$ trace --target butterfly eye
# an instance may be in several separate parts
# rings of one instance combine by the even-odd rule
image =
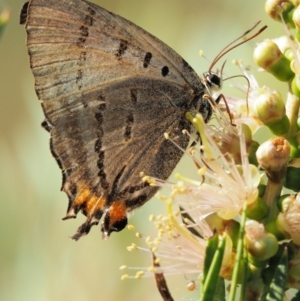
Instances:
[[[222,80],[221,76],[220,76],[216,73],[210,71],[203,74],[204,78],[205,78],[207,87],[212,91],[217,91],[221,89],[222,87]]]

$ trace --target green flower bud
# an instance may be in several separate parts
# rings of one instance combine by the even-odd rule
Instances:
[[[282,54],[291,61],[293,58],[294,60],[294,53],[292,49],[291,48],[291,43],[293,43],[294,47],[297,47],[297,43],[294,42],[291,37],[283,36],[280,37],[273,40],[279,48]]]
[[[262,68],[270,73],[274,76],[279,80],[284,82],[293,79],[294,74],[290,67],[290,63],[289,59],[284,56],[277,45],[277,44],[270,40],[266,40],[262,42],[255,48],[253,56],[255,63]]]
[[[264,184],[259,184],[258,189],[259,193],[259,197],[263,197],[264,194],[266,189],[266,185]]]
[[[257,165],[256,152],[259,146],[259,143],[256,141],[252,140],[252,132],[249,126],[245,124],[242,124],[242,131],[244,135],[245,139],[248,156],[249,162],[250,164]],[[240,160],[241,157],[239,152],[239,157],[238,161],[234,161],[237,163],[241,163]]]
[[[233,248],[235,249],[237,244],[239,229],[240,229],[240,225],[237,221],[233,220],[225,220],[220,217],[215,213],[212,213],[205,218],[205,220],[211,229],[214,229],[219,235],[223,233],[226,229],[226,233],[228,234],[232,241]]]
[[[257,141],[251,140],[251,144],[247,145],[248,159],[250,164],[252,164],[257,166],[258,164],[256,156],[256,152],[259,147],[259,143]]]
[[[297,118],[297,124],[299,130],[300,128],[300,117]]]
[[[278,249],[278,242],[276,238],[273,234],[266,232],[263,225],[255,221],[251,220],[246,222],[245,229],[245,236],[244,238],[245,242],[245,246],[250,255],[255,259],[259,261],[263,261],[268,259],[275,255]]]
[[[248,205],[246,211],[246,216],[250,219],[256,220],[257,221],[261,221],[267,214],[269,210],[268,206],[266,204],[263,200],[262,198],[258,197],[256,201],[255,202]]]
[[[277,202],[277,205],[279,209],[279,211],[286,211],[287,208],[291,200],[291,195],[289,194],[283,194],[285,195],[281,195]]]
[[[265,87],[265,88],[261,89],[261,93],[256,99],[254,105],[254,109],[256,113],[262,122],[267,126],[268,126],[272,133],[279,136],[285,134],[289,129],[290,124],[288,119],[286,115],[285,105],[281,96],[277,91],[271,91]]]
[[[284,0],[267,0],[265,4],[265,10],[268,15],[272,18],[277,21],[282,21],[281,16],[283,17],[284,22],[290,26],[290,27],[294,28],[295,26],[292,19],[293,12],[295,8],[295,7],[290,1]]]
[[[300,158],[300,144],[298,140],[298,135],[295,136],[290,138],[289,137],[288,141],[290,145],[290,157],[293,158]]]
[[[226,231],[228,235],[231,239],[232,243],[232,249],[235,250],[236,250],[239,236],[240,226],[239,222],[238,222],[234,220],[227,220],[229,221],[224,221],[224,226],[226,227]]]
[[[266,231],[274,235],[277,239],[279,241],[283,240],[287,238],[286,234],[281,231],[278,227],[277,223],[277,219],[272,219],[265,225]]]
[[[300,6],[299,6],[297,7],[296,7],[293,13],[293,21],[295,25],[296,29],[296,37],[297,41],[299,41],[298,36],[299,38],[300,22]]]
[[[296,74],[293,79],[291,84],[291,88],[293,93],[296,97],[300,98],[300,76]]]
[[[261,270],[265,265],[265,261],[259,260],[254,257],[253,257],[249,252],[247,257],[249,269],[251,273],[251,278],[258,277],[260,274]]]
[[[300,29],[298,28],[297,27],[295,31],[295,35],[294,35],[296,40],[299,42],[300,40]]]

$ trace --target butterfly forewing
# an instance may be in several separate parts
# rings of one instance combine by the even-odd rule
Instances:
[[[87,217],[85,224],[80,227],[74,238],[77,239],[88,231],[105,214],[102,230],[107,237],[111,231],[121,230],[126,224],[126,213],[146,202],[158,189],[141,180],[140,173],[166,180],[182,156],[182,152],[163,136],[167,131],[173,140],[185,149],[189,140],[181,131],[190,127],[185,117],[185,113],[195,99],[200,99],[205,90],[199,78],[189,65],[169,47],[153,36],[129,21],[89,2],[80,0],[32,0],[22,9],[21,22],[25,23],[27,34],[27,44],[32,69],[35,79],[35,88],[42,105],[46,118],[42,125],[51,133],[51,150],[64,174],[62,188],[69,196],[69,206],[66,218],[75,217],[78,211],[82,210]]]

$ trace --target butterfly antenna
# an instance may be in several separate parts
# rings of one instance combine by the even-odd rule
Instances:
[[[220,72],[221,77],[222,77],[224,68],[227,61],[226,59],[222,65]]]
[[[223,48],[215,58],[211,64],[209,70],[210,73],[212,69],[219,60],[226,54],[233,49],[249,41],[257,36],[267,28],[267,26],[266,25],[261,28],[261,29],[251,36],[238,43],[234,45],[233,44],[237,42],[239,40],[244,37],[256,27],[262,21],[258,21],[253,26],[240,36],[230,43]]]
[[[224,79],[223,81],[234,78],[241,77],[245,78],[247,82],[248,85],[246,94],[246,102],[247,114],[249,114],[249,106],[248,101],[250,90],[250,82],[247,76],[243,75],[234,75],[236,76],[232,76]]]

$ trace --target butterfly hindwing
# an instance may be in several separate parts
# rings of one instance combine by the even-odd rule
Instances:
[[[35,79],[35,88],[42,105],[46,118],[42,125],[51,133],[51,150],[64,174],[62,188],[69,196],[69,206],[66,218],[75,217],[78,211],[82,210],[87,217],[87,221],[78,231],[74,238],[78,239],[83,234],[105,214],[102,230],[107,237],[111,231],[121,230],[127,222],[126,213],[146,202],[157,191],[157,187],[153,187],[141,180],[140,172],[162,179],[167,179],[182,156],[182,152],[163,137],[166,131],[181,148],[186,148],[189,139],[181,131],[190,127],[185,117],[185,113],[190,107],[193,101],[203,95],[203,86],[199,78],[190,66],[175,52],[161,41],[129,21],[89,2],[80,0],[32,0],[24,6],[21,15],[21,22],[25,24],[27,35],[27,44],[31,66]]]

